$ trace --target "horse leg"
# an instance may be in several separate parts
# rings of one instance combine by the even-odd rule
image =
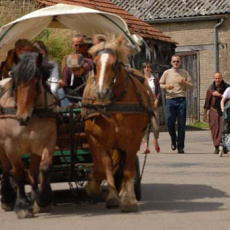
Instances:
[[[50,183],[50,173],[52,165],[53,153],[49,148],[45,148],[43,152],[42,159],[40,165],[40,188],[37,190],[35,200],[34,207],[34,211],[35,213],[42,212],[49,212],[51,207],[52,199],[52,191]]]
[[[134,152],[131,156],[127,154],[131,152],[126,151],[127,156],[126,161],[124,167],[123,175],[123,179],[121,185],[121,189],[119,194],[120,200],[120,207],[122,212],[136,212],[138,209],[138,202],[137,202],[134,190],[134,180],[136,171],[135,168],[135,162],[136,152]],[[137,150],[135,151],[138,151],[138,147]]]
[[[101,191],[101,183],[103,180],[101,176],[100,177],[101,172],[100,171],[98,172],[97,170],[93,169],[93,171],[86,186],[86,193],[90,196],[94,197],[99,195]],[[96,166],[94,163],[94,167]]]
[[[114,180],[113,171],[113,163],[111,154],[114,152],[110,150],[114,143],[114,138],[107,138],[109,137],[103,134],[105,129],[111,136],[115,136],[114,132],[116,123],[112,119],[108,122],[103,118],[97,116],[96,122],[89,120],[86,121],[85,126],[85,131],[89,144],[94,165],[93,174],[94,180],[89,183],[89,187],[98,190],[100,184],[103,179],[106,179],[108,184],[108,192],[106,200],[106,208],[110,208],[119,206],[119,199],[117,191]],[[103,125],[97,125],[101,123]]]
[[[93,143],[92,145],[92,136],[90,136],[89,141],[90,146],[91,154],[93,161],[94,166],[88,182],[86,186],[86,193],[90,196],[94,197],[99,195],[101,191],[101,183],[105,178],[105,174],[104,174],[100,159],[100,153],[98,150],[97,146],[95,147]],[[95,140],[93,139],[94,140],[93,142],[95,143]]]
[[[11,168],[11,165],[8,159],[5,154],[1,156],[1,153],[0,155],[2,172],[1,185],[1,206],[3,210],[7,211],[11,211],[13,210],[16,198],[16,188],[13,188],[12,183],[13,183],[10,178],[11,178],[10,172]]]
[[[115,185],[113,176],[112,167],[107,166],[112,163],[111,162],[111,158],[105,154],[106,155],[102,157],[101,162],[103,164],[98,164],[94,161],[93,177],[92,178],[88,183],[86,189],[87,194],[91,196],[95,196],[99,194],[101,190],[101,182],[105,179],[107,180],[108,186],[108,190],[106,198],[106,208],[111,208],[118,207],[119,205],[119,199],[117,191]],[[105,171],[103,170],[101,169],[105,169]]]
[[[31,200],[34,201],[36,196],[36,192],[38,191],[39,175],[39,169],[41,158],[40,156],[33,154],[31,154],[30,161],[30,166],[28,172],[28,179],[30,183],[31,187]]]
[[[16,200],[15,207],[15,211],[19,219],[24,218],[34,217],[33,212],[32,204],[28,199],[25,190],[25,185],[26,173],[23,166],[21,161],[17,160],[19,161],[12,163],[13,169],[13,176],[18,188],[17,195],[18,195]]]
[[[109,208],[118,207],[119,205],[119,200],[117,191],[115,186],[113,174],[112,170],[112,166],[111,157],[99,146],[91,146],[91,151],[94,164],[93,172],[92,174],[92,178],[88,183],[86,189],[87,194],[91,196],[94,196],[99,194],[101,190],[101,182],[105,179],[107,180],[108,186],[108,191],[106,199],[106,207]]]
[[[106,200],[106,208],[111,208],[118,207],[120,202],[119,199],[117,190],[115,185],[113,169],[113,164],[111,156],[112,149],[110,153],[110,151],[106,152],[103,154],[102,155],[102,162],[105,172],[106,178],[108,185],[108,192]]]

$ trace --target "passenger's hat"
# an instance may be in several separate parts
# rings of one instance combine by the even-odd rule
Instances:
[[[80,54],[70,54],[72,55],[68,55],[67,60],[67,66],[71,68],[79,68],[83,66],[84,62],[84,57]]]

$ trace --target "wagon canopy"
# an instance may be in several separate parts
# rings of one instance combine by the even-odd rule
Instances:
[[[88,8],[80,6],[63,4],[56,4],[56,5],[40,9],[30,13],[11,22],[1,27],[0,32],[0,62],[4,60],[7,53],[9,49],[13,48],[15,42],[19,39],[25,38],[30,40],[34,38],[43,31],[46,27],[57,28],[67,28],[75,30],[80,32],[88,37],[92,37],[93,34],[98,34],[113,33],[116,35],[124,34],[128,41],[133,45],[135,44],[128,30],[128,27],[124,20],[119,16],[117,15]]]

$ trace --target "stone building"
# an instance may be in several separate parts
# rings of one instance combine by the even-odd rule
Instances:
[[[116,4],[154,27],[159,29],[178,42],[175,52],[181,56],[183,61],[183,67],[188,69],[193,78],[195,88],[191,96],[189,109],[195,112],[191,118],[198,119],[202,117],[203,113],[203,108],[206,91],[208,87],[211,83],[214,72],[221,71],[226,81],[230,84],[230,0],[180,0],[176,1],[172,0],[148,0],[144,1],[138,0],[111,0]]]

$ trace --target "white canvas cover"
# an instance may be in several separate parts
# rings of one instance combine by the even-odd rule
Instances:
[[[123,19],[117,15],[96,10],[80,6],[63,4],[56,4],[56,5],[40,9],[30,13],[24,16],[1,27],[0,32],[0,63],[4,60],[9,49],[13,48],[14,44],[17,40],[22,38],[30,40],[34,38],[39,34],[47,27],[63,28],[67,28],[72,29],[90,37],[94,34],[103,33],[101,34],[109,33],[113,33],[117,35],[124,34],[132,44],[135,44],[130,36],[127,25]]]

